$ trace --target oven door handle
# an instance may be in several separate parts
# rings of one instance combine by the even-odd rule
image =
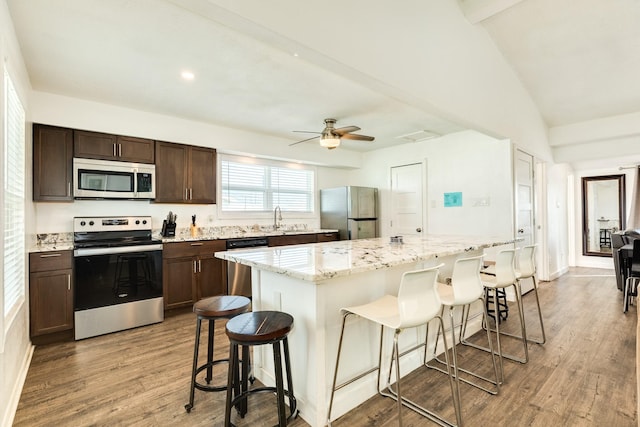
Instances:
[[[94,248],[74,249],[74,257],[81,257],[97,255],[117,254],[124,253],[128,253],[145,252],[162,250],[163,246],[162,244],[156,244],[152,245],[125,246],[121,247],[101,248]]]

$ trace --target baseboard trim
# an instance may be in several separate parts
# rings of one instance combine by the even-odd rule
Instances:
[[[550,275],[549,281],[555,280],[556,279],[569,272],[569,268],[567,267],[562,268],[562,269],[555,272]]]
[[[35,347],[33,344],[29,344],[28,350],[25,355],[23,362],[20,367],[20,371],[16,382],[14,385],[2,422],[2,426],[7,427],[11,427],[13,423],[19,402],[21,394],[31,362]]]

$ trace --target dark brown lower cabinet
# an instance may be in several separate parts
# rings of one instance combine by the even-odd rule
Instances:
[[[30,308],[30,336],[34,337],[73,329],[73,260],[71,251],[59,251],[55,252],[45,252],[31,253],[29,257],[30,262],[29,267],[30,271],[29,284]]]
[[[222,295],[226,293],[226,262],[215,257],[213,253],[226,250],[226,240],[221,240],[166,243],[163,249],[163,292],[165,309],[170,309],[192,305],[196,301],[209,296]]]
[[[295,234],[275,236],[268,236],[268,246],[279,246],[300,244],[335,241],[340,239],[337,232],[330,232],[326,233]]]
[[[315,233],[310,234],[298,234],[275,236],[268,236],[268,246],[278,246],[291,245],[311,243],[317,243],[317,237]]]
[[[339,240],[339,233],[337,232],[328,232],[326,233],[318,233],[317,236],[317,242],[324,242],[335,241]]]

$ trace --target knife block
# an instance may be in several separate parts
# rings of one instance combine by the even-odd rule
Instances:
[[[168,223],[167,220],[163,220],[163,224],[161,233],[163,237],[175,237],[176,227],[176,223]]]

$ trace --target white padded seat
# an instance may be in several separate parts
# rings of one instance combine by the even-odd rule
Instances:
[[[387,295],[369,303],[340,309],[343,317],[332,387],[327,416],[327,423],[331,427],[331,414],[335,392],[373,372],[378,371],[378,392],[383,396],[392,398],[397,401],[398,419],[398,425],[402,427],[402,406],[406,407],[441,425],[453,426],[453,424],[431,411],[402,396],[401,389],[401,378],[399,364],[401,356],[398,345],[398,336],[406,329],[428,324],[432,319],[439,319],[440,327],[444,327],[439,313],[442,307],[436,288],[436,279],[439,267],[407,272],[403,273],[397,296]],[[379,365],[340,384],[336,384],[343,343],[346,320],[350,316],[356,316],[368,320],[381,326],[379,357]],[[385,384],[380,385],[384,328],[391,328],[394,332],[392,358]],[[449,378],[452,399],[456,412],[456,419],[457,425],[461,425],[459,407],[457,403],[457,387],[449,370]],[[396,381],[394,390],[391,384],[392,369],[395,365],[395,371]],[[411,350],[422,348],[422,344]],[[448,366],[448,356],[445,351]]]
[[[500,332],[500,325],[498,312],[494,312],[494,319],[496,336],[497,348],[499,356],[501,377],[505,374],[502,365],[502,358],[507,358],[522,363],[528,363],[528,352],[525,323],[522,302],[522,298],[519,281],[517,279],[515,269],[515,249],[501,250],[497,255],[495,266],[495,276],[481,274],[483,285],[489,292],[493,291],[496,299],[498,289],[505,289],[512,286],[515,292],[520,323],[521,335],[515,337],[522,341],[524,357],[520,357],[503,353],[500,338],[504,333]],[[490,351],[490,349],[469,342],[464,339],[463,344]],[[490,326],[486,322],[485,327],[490,331]]]
[[[459,341],[464,333],[463,320],[472,303],[482,301],[484,321],[488,321],[488,315],[484,299],[484,289],[480,277],[480,270],[482,263],[482,256],[459,259],[455,262],[450,284],[437,283],[437,290],[443,305],[442,312],[447,309],[449,316],[452,347],[452,356],[453,374],[459,390],[459,380],[492,394],[497,394],[499,390],[500,380],[493,350],[493,346],[489,331],[487,330],[487,340],[491,355],[491,364],[493,365],[494,379],[481,376],[471,371],[464,369],[459,366],[457,353],[454,314],[455,307],[462,307],[460,333]],[[445,363],[434,355],[432,364],[425,361],[425,366],[447,373],[433,362]],[[485,384],[472,381],[460,377],[460,371],[483,381]],[[457,398],[461,406],[461,399],[459,394]],[[442,332],[440,329],[437,336]],[[491,388],[486,388],[491,384]]]

